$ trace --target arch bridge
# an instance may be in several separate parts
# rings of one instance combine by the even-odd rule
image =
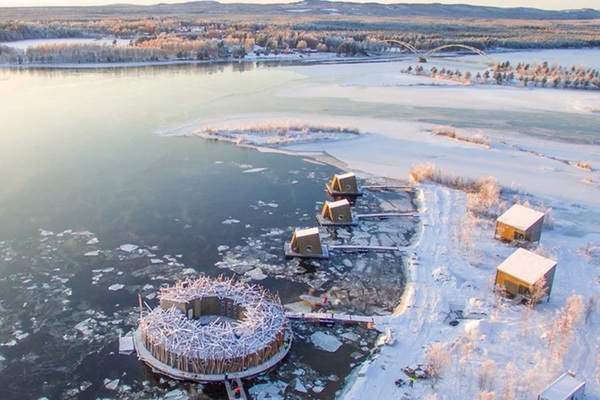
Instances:
[[[477,54],[485,57],[489,57],[486,53],[479,49],[472,46],[465,45],[459,44],[449,44],[445,45],[439,46],[425,53],[424,56],[425,57],[429,56],[441,50],[443,50],[449,48],[462,48],[473,51]]]

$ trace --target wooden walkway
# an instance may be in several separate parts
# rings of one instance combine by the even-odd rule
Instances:
[[[361,186],[362,189],[374,191],[372,190],[398,190],[413,191],[415,187],[404,185],[370,185],[366,186]]]
[[[370,251],[381,252],[403,252],[402,248],[395,246],[369,246],[347,245],[332,245],[328,246],[330,251],[336,251],[357,252],[362,253]]]
[[[228,380],[224,381],[224,382],[229,400],[242,399],[247,400],[248,398],[244,389],[242,382],[240,378],[235,378],[235,381]]]
[[[295,319],[309,322],[330,323],[345,323],[362,324],[366,325],[370,328],[375,324],[383,324],[384,318],[380,316],[365,316],[344,314],[326,313],[301,313],[289,312],[285,315],[290,319]]]
[[[392,217],[399,218],[413,218],[418,217],[419,214],[415,212],[403,212],[395,213],[391,212],[389,213],[382,213],[362,214],[356,215],[355,218],[360,219],[387,219]]]

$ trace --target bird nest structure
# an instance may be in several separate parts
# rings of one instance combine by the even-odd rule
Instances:
[[[182,372],[181,378],[195,377],[199,380],[216,380],[209,378],[226,374],[243,377],[252,375],[271,367],[287,353],[291,336],[291,330],[283,307],[278,297],[270,294],[260,287],[231,279],[199,277],[199,279],[180,282],[171,287],[161,289],[159,306],[140,319],[141,343],[158,363],[153,363],[153,368],[161,370],[160,364],[169,370],[166,374],[174,376],[173,369]]]

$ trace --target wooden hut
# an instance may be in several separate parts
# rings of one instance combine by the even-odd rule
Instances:
[[[317,215],[317,219],[320,225],[325,226],[348,226],[357,225],[352,215],[350,203],[346,199],[330,202],[326,201],[320,214]]]
[[[520,205],[516,204],[496,219],[495,237],[502,240],[513,241],[522,241],[535,242],[540,240],[543,225],[544,213]]]
[[[291,242],[285,244],[284,249],[286,258],[300,257],[301,258],[328,258],[329,256],[327,248],[321,244],[318,227],[303,229],[296,229],[292,237]]]
[[[340,200],[345,198],[349,200],[350,204],[354,204],[357,196],[362,196],[362,192],[359,190],[355,174],[351,172],[343,174],[335,174],[332,180],[329,184],[326,184],[326,190],[329,195],[333,197],[334,200]]]
[[[519,248],[496,268],[495,286],[502,287],[510,294],[523,299],[538,296],[535,292],[537,289],[546,291],[542,297],[548,296],[548,301],[551,293],[556,266],[556,262],[525,249]],[[534,287],[543,279],[545,280],[544,286],[539,288]]]
[[[585,383],[577,379],[576,378],[574,373],[569,372],[564,374],[548,386],[543,392],[538,395],[537,400],[583,400],[585,397],[584,390],[585,392]]]

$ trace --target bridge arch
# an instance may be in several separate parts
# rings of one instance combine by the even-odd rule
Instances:
[[[411,52],[416,54],[420,52],[414,47],[414,46],[409,43],[397,40],[387,39],[384,41],[387,43],[393,43],[398,44],[402,46],[411,51]]]
[[[424,56],[426,57],[432,55],[432,54],[444,49],[457,47],[462,48],[464,48],[472,51],[479,55],[486,57],[489,57],[486,53],[481,50],[471,46],[460,44],[446,44],[448,45],[444,45],[440,46],[428,51]]]

